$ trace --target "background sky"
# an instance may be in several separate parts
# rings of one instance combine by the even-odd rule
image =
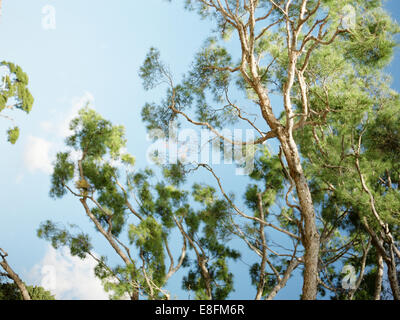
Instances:
[[[53,266],[57,272],[57,287],[55,291],[58,299],[98,299],[107,297],[92,273],[92,262],[70,257],[67,251],[56,252],[50,248],[48,243],[37,238],[36,231],[41,222],[49,219],[61,222],[79,224],[83,230],[93,230],[78,201],[68,196],[61,200],[51,200],[48,195],[50,183],[51,165],[56,153],[62,150],[64,139],[68,132],[68,123],[87,100],[105,118],[126,127],[129,152],[137,157],[137,168],[143,168],[148,165],[145,155],[150,143],[145,139],[146,131],[140,116],[141,109],[146,102],[158,101],[163,96],[158,92],[144,92],[138,75],[138,71],[150,47],[157,47],[176,75],[181,76],[189,67],[194,55],[207,37],[212,26],[209,22],[200,20],[196,14],[185,11],[181,1],[168,2],[160,0],[109,0],[3,0],[3,8],[0,20],[0,60],[10,61],[20,65],[30,78],[29,88],[35,99],[34,107],[30,115],[13,113],[16,122],[21,128],[21,138],[15,146],[6,143],[6,131],[11,124],[0,117],[0,246],[9,252],[9,261],[22,278],[31,283],[40,284],[47,269],[43,266]],[[243,276],[237,277],[236,291],[229,297],[233,299],[253,299],[255,294],[254,288],[249,286],[248,267],[246,263],[250,257],[244,256],[234,272]],[[227,179],[228,190],[241,192],[244,178],[233,175],[235,167],[224,168]],[[295,278],[279,295],[279,299],[298,299],[302,282]],[[398,52],[388,71],[394,78],[394,88],[400,90],[400,57]],[[42,23],[49,8],[55,8],[56,29],[46,30]],[[386,6],[394,18],[400,17],[400,2],[395,0],[389,0]],[[180,291],[181,281],[174,281],[168,285],[179,298],[188,298],[187,293]],[[102,253],[113,253],[102,239],[97,237],[95,241],[95,248],[102,248]],[[195,176],[203,181],[213,181],[204,173]]]

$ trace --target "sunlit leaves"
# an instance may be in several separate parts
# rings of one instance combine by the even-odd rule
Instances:
[[[71,121],[70,130],[75,133],[67,139],[67,144],[77,150],[81,150],[84,154],[97,160],[103,157],[108,153],[113,160],[120,156],[120,150],[125,147],[126,141],[124,138],[125,129],[121,126],[113,126],[109,121],[105,120],[98,114],[95,111],[88,108],[85,108],[79,111],[79,116]]]
[[[29,81],[27,74],[22,71],[21,67],[9,62],[4,61],[0,63],[0,81],[1,79],[0,88],[0,113],[7,109],[13,110],[17,109],[29,114],[32,109],[34,99],[27,86]],[[7,132],[9,143],[15,144],[19,137],[19,131],[18,127],[14,127]]]
[[[348,49],[348,56],[354,59],[355,62],[369,65],[380,68],[385,66],[391,60],[396,42],[392,36],[400,31],[398,25],[393,22],[386,12],[380,9],[375,9],[373,10],[366,11],[358,17],[357,26],[350,36],[349,41],[346,45],[346,49]]]
[[[20,131],[18,127],[14,127],[14,128],[8,130],[7,133],[8,137],[8,141],[12,144],[15,144],[19,137],[20,133]]]

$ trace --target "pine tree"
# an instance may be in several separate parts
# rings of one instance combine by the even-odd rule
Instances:
[[[287,170],[288,176],[299,205],[293,208],[300,217],[301,244],[305,251],[303,259],[304,270],[303,299],[316,299],[319,280],[320,266],[321,229],[316,210],[319,201],[313,199],[312,188],[315,179],[305,171],[302,159],[307,153],[301,150],[296,135],[301,131],[311,132],[320,131],[329,139],[329,131],[341,130],[332,126],[329,119],[333,117],[345,118],[351,102],[356,104],[359,118],[372,105],[364,87],[366,78],[375,76],[390,60],[395,45],[394,36],[398,31],[398,27],[383,9],[381,1],[342,0],[338,1],[308,0],[286,1],[256,0],[242,1],[186,0],[187,9],[197,11],[201,17],[211,19],[216,25],[215,32],[196,56],[191,69],[180,84],[176,84],[172,73],[160,59],[160,54],[155,48],[151,49],[140,71],[145,90],[163,84],[167,86],[166,98],[159,104],[149,103],[143,109],[143,118],[149,129],[158,128],[166,129],[171,120],[181,119],[195,125],[208,129],[223,141],[241,145],[258,145],[274,138],[278,140]],[[218,132],[224,126],[244,121],[252,126],[260,135],[255,141],[232,141]],[[370,187],[363,183],[363,203],[374,202]],[[259,119],[256,123],[245,115],[258,112]],[[354,139],[346,148],[355,147],[354,153],[361,153]],[[271,98],[277,95],[281,97],[281,105],[276,105]],[[360,168],[359,180],[363,180],[365,169]],[[233,39],[229,46],[224,41],[228,38]],[[389,244],[395,248],[393,241],[389,239]],[[383,228],[386,221],[379,221]],[[395,266],[391,266],[393,276]],[[375,246],[379,239],[374,239]],[[276,114],[283,110],[281,115]]]

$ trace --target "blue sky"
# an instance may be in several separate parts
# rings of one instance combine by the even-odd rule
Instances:
[[[108,1],[90,0],[81,1],[75,0],[3,0],[3,14],[0,20],[0,59],[14,62],[21,66],[30,77],[30,89],[35,99],[34,109],[28,117],[14,112],[13,116],[22,129],[20,139],[15,147],[6,143],[5,131],[11,124],[4,119],[0,119],[0,218],[0,246],[10,253],[9,261],[23,277],[38,281],[38,276],[32,270],[54,258],[54,253],[48,247],[48,243],[37,238],[36,231],[41,222],[48,219],[79,224],[83,230],[93,230],[84,215],[78,202],[70,197],[55,201],[48,197],[51,163],[56,152],[62,149],[67,121],[87,99],[92,100],[94,108],[112,122],[126,126],[128,141],[128,151],[137,156],[137,165],[140,169],[147,165],[144,155],[150,143],[146,138],[146,131],[140,116],[141,107],[147,102],[158,101],[161,97],[159,92],[144,92],[137,72],[150,46],[159,48],[163,57],[178,76],[187,70],[195,53],[207,37],[212,26],[209,22],[200,20],[197,15],[184,10],[181,1],[168,2],[160,0],[135,1],[121,0]],[[242,299],[253,298],[255,289],[248,287],[247,266],[243,263],[235,269],[242,274],[232,298]],[[49,5],[56,9],[56,30],[45,30],[42,25],[43,11]],[[301,282],[291,281],[278,297],[289,299],[298,299]],[[388,71],[394,76],[394,87],[400,90],[400,80],[397,76],[400,66],[399,53]],[[400,17],[400,3],[395,0],[387,1],[387,7],[395,18]],[[227,181],[234,191],[240,191],[243,180],[231,177]],[[72,293],[63,297],[83,298],[87,293],[72,288]],[[105,249],[108,245],[97,237],[95,244]],[[172,283],[172,292],[180,287],[180,283]],[[196,177],[208,181],[209,177],[200,174]],[[67,263],[80,263],[68,258]],[[83,266],[79,272],[88,272]]]

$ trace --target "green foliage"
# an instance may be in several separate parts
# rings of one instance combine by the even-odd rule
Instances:
[[[151,217],[146,218],[148,219],[142,221],[138,226],[130,225],[129,236],[131,243],[135,243],[137,247],[141,249],[144,254],[150,255],[159,261],[161,266],[163,264],[164,256],[164,252],[163,243],[164,237],[162,225],[157,222],[155,218]]]
[[[24,73],[20,67],[10,62],[2,61],[0,64],[1,71],[0,78],[1,76],[0,97],[0,113],[7,109],[17,109],[29,114],[32,109],[34,100],[30,92],[27,87],[29,81],[28,76]],[[19,137],[19,131],[18,127],[14,127],[7,132],[9,143],[15,144]]]
[[[70,130],[74,132],[74,134],[67,138],[66,144],[78,151],[82,151],[85,156],[94,160],[98,160],[107,155],[109,155],[112,160],[117,160],[121,155],[121,149],[126,146],[126,141],[124,138],[125,129],[121,126],[113,126],[110,122],[105,120],[93,110],[86,107],[79,112],[79,116],[71,121]]]
[[[207,251],[207,256],[201,255],[201,258],[207,261],[207,267],[212,284],[212,298],[218,300],[227,299],[229,295],[234,289],[233,274],[230,270],[229,261],[235,262],[241,255],[238,251],[229,247],[228,244],[232,238],[231,227],[229,223],[232,208],[228,202],[224,200],[218,199],[215,190],[211,186],[195,184],[192,191],[193,199],[201,205],[201,209],[197,212],[191,212],[185,216],[184,220],[190,234],[199,243],[203,253]],[[196,299],[208,299],[206,288],[206,279],[202,276],[202,272],[199,263],[193,264],[188,273],[183,279],[183,289],[190,291],[194,291]]]
[[[66,139],[66,144],[81,156],[72,158],[72,151],[58,153],[54,166],[50,195],[55,198],[64,197],[68,191],[79,198],[82,203],[88,201],[93,204],[89,209],[95,221],[115,239],[122,243],[122,232],[126,230],[131,246],[136,251],[131,264],[109,266],[106,257],[101,257],[94,272],[103,282],[112,299],[119,299],[134,293],[136,287],[141,288],[141,293],[151,299],[163,298],[164,294],[158,289],[165,286],[169,257],[167,245],[172,234],[179,230],[176,223],[177,219],[181,221],[189,236],[197,239],[207,254],[211,278],[220,285],[214,289],[215,298],[226,298],[233,289],[233,276],[228,267],[228,259],[238,259],[239,253],[226,246],[231,234],[225,224],[230,214],[230,205],[225,201],[217,199],[217,195],[207,186],[194,185],[192,195],[178,187],[186,181],[182,164],[167,166],[163,169],[164,182],[153,182],[154,174],[149,168],[142,171],[122,170],[123,168],[132,169],[134,158],[121,150],[127,145],[122,126],[115,126],[92,110],[85,108],[79,112],[79,116],[71,122],[72,135]],[[74,226],[62,227],[48,220],[39,227],[38,236],[52,243],[53,247],[58,248],[65,246],[69,247],[72,255],[84,258],[94,250],[89,237]],[[189,290],[194,290],[199,294],[204,291],[202,275],[195,268],[188,271],[197,273],[193,281],[201,283],[197,286],[185,286]],[[133,193],[138,207],[136,211],[129,202]],[[191,204],[192,199],[203,207],[196,211]],[[133,213],[136,217],[136,221],[129,220]],[[185,267],[189,258],[185,258]],[[137,266],[141,260],[142,267]]]
[[[222,103],[232,80],[229,71],[219,69],[232,66],[231,57],[225,48],[216,45],[214,39],[209,39],[202,50],[197,54],[191,70],[184,79],[182,83],[178,85],[174,85],[172,76],[161,61],[160,54],[158,50],[151,48],[141,68],[140,75],[143,81],[143,85],[146,90],[151,89],[161,84],[173,85],[174,95],[169,87],[166,99],[162,101],[159,105],[153,103],[145,105],[142,111],[142,119],[147,124],[147,129],[161,129],[166,132],[170,122],[176,120],[176,116],[169,107],[174,97],[174,105],[176,109],[182,111],[194,109],[195,117],[196,121],[202,121],[207,122],[217,128],[221,128],[227,123],[233,123],[238,120],[232,106],[225,108],[221,108],[221,112],[216,112],[212,105],[207,99],[211,97],[213,103]]]
[[[178,186],[186,182],[186,173],[184,169],[184,167],[179,161],[177,164],[173,164],[164,166],[163,171],[163,175],[167,180],[167,181],[176,186]]]
[[[394,48],[397,44],[392,35],[400,31],[399,27],[381,8],[374,8],[371,10],[365,10],[362,15],[359,15],[356,27],[352,32],[347,43],[345,43],[345,48],[347,51],[347,56],[356,63],[379,68],[386,66],[391,60]]]
[[[254,263],[251,267],[249,271],[251,279],[252,284],[255,288],[259,285],[260,279],[260,275],[262,271],[259,263]],[[262,295],[264,297],[268,295],[276,284],[277,282],[275,277],[271,276],[267,276],[265,282]],[[277,266],[278,270],[281,270],[280,266]]]
[[[72,234],[67,228],[59,227],[50,221],[47,221],[41,224],[37,232],[38,237],[46,240],[51,242],[52,246],[56,249],[66,246],[70,247],[70,252],[72,256],[76,256],[82,259],[86,258],[92,249],[92,245],[90,243],[90,238],[88,235],[81,232],[76,234]],[[71,229],[76,229],[76,226],[70,226]]]
[[[182,163],[162,167],[162,181],[149,169],[131,172],[135,158],[123,151],[127,145],[123,126],[115,126],[91,109],[85,107],[71,123],[72,134],[65,143],[81,156],[78,160],[72,158],[72,151],[57,154],[50,193],[53,198],[63,197],[68,191],[76,196],[98,223],[119,245],[125,231],[130,242],[130,263],[110,266],[106,257],[99,259],[95,272],[113,299],[119,299],[139,289],[140,294],[150,299],[162,299],[171,254],[168,243],[178,231],[189,245],[189,252],[181,264],[186,271],[182,285],[185,290],[194,292],[197,299],[208,299],[207,285],[211,283],[212,299],[226,299],[234,289],[234,279],[230,264],[241,257],[241,252],[230,247],[230,241],[237,235],[260,256],[265,247],[275,244],[268,233],[261,238],[264,228],[258,219],[301,237],[303,220],[296,204],[297,197],[279,155],[272,155],[265,149],[259,150],[255,159],[255,169],[249,176],[250,182],[243,197],[251,222],[236,219],[237,208],[233,207],[233,194],[220,198],[214,186],[195,183],[191,192],[185,191],[187,171]],[[321,235],[320,266],[325,279],[340,286],[341,275],[338,267],[349,263],[360,270],[361,258],[368,236],[362,226],[361,219],[365,217],[375,231],[380,228],[371,211],[370,196],[374,197],[376,207],[384,222],[391,226],[398,244],[400,219],[399,185],[400,169],[397,159],[400,150],[399,97],[392,89],[382,69],[391,61],[396,43],[393,37],[400,31],[397,25],[381,7],[381,1],[324,0],[314,19],[329,17],[322,27],[329,40],[342,26],[343,7],[351,4],[356,11],[356,25],[341,33],[330,45],[317,45],[311,40],[304,46],[303,51],[314,50],[310,56],[302,55],[297,63],[298,70],[309,57],[305,78],[310,110],[306,125],[294,133],[301,150],[303,165],[311,189]],[[228,98],[231,91],[242,103],[260,106],[260,95],[251,83],[260,80],[266,92],[281,95],[288,79],[288,52],[284,19],[281,10],[275,10],[271,16],[277,23],[254,41],[255,59],[260,62],[257,72],[259,79],[255,79],[248,62],[236,61],[226,42],[233,29],[221,14],[202,1],[187,0],[185,7],[217,22],[216,34],[208,39],[196,55],[190,69],[179,84],[175,84],[170,70],[161,60],[159,50],[151,48],[139,72],[145,91],[162,84],[168,85],[164,99],[158,103],[147,103],[142,110],[142,118],[149,130],[157,129],[166,134],[172,121],[177,120],[176,110],[217,129],[236,123],[240,119],[236,105]],[[74,234],[47,221],[39,230],[39,236],[52,242],[54,247],[68,246],[73,254],[83,258],[92,248],[88,237],[82,233]],[[277,283],[276,277],[262,268],[257,261],[249,267],[252,284],[257,288],[264,274],[263,297],[267,296]],[[367,257],[367,272],[354,298],[367,300],[372,294],[372,281],[376,274],[373,248]],[[295,83],[291,93],[296,118],[304,112],[299,84]],[[272,256],[273,271],[283,273],[288,266],[291,256]],[[271,0],[257,1],[257,17],[262,16],[272,8]],[[292,1],[289,16],[297,22],[302,1]],[[239,23],[248,18],[248,8],[238,8]],[[298,39],[304,39],[312,26],[309,22]],[[367,194],[360,182],[360,174],[372,192]],[[319,1],[312,0],[306,5],[309,13]],[[333,298],[345,298],[347,293],[339,290]],[[224,3],[236,7],[236,0],[229,0]],[[287,115],[283,112],[280,121],[284,126]],[[130,202],[132,195],[137,208],[133,208]],[[0,107],[5,105],[4,98],[0,97]],[[320,295],[327,294],[321,286]],[[338,257],[343,248],[349,249]],[[242,231],[238,232],[238,220]]]
[[[50,196],[54,198],[60,198],[65,195],[67,191],[65,187],[65,184],[72,180],[74,176],[75,165],[72,161],[68,159],[70,155],[69,153],[58,153],[56,157],[56,161],[54,167],[53,174],[51,180],[51,184],[52,186],[50,192]]]
[[[314,202],[318,207],[325,226],[322,230],[321,261],[329,261],[335,257],[333,253],[347,243],[365,241],[366,231],[361,222],[364,217],[377,233],[380,227],[371,211],[370,198],[362,186],[360,179],[361,173],[374,199],[376,208],[381,218],[390,228],[397,240],[400,207],[399,196],[397,149],[399,97],[390,87],[390,79],[385,75],[384,68],[392,58],[395,45],[394,35],[399,32],[399,28],[382,9],[377,9],[380,4],[376,1],[368,7],[368,3],[364,4],[363,14],[358,16],[356,28],[350,34],[335,42],[329,47],[319,49],[311,59],[308,76],[310,83],[316,84],[309,88],[310,109],[317,111],[310,119],[319,125],[307,127],[296,134],[304,160],[304,167],[310,180]],[[341,266],[349,264],[360,270],[361,257],[363,252],[361,246],[353,244],[350,251],[357,259],[341,258],[338,268],[328,268],[327,278],[332,282],[337,282],[338,291],[332,298],[343,299],[348,293],[341,291]],[[367,262],[367,270],[360,287],[353,299],[372,299],[374,292],[374,284],[376,269],[375,253],[372,249]],[[357,158],[359,162],[359,170],[356,165]]]
[[[0,300],[6,300],[10,301],[15,300],[23,300],[23,297],[16,284],[12,283],[0,283]],[[51,300],[55,300],[55,296],[48,291],[41,287],[33,286],[27,286],[28,292],[32,300],[43,300],[47,301]]]
[[[14,127],[14,128],[8,130],[7,133],[8,137],[8,141],[12,144],[15,144],[17,141],[19,137],[20,133],[20,131],[18,127]]]
[[[160,58],[160,52],[155,48],[151,48],[145,60],[143,65],[140,69],[139,75],[144,80],[143,85],[146,90],[149,90],[154,88],[164,81],[167,81],[168,72],[165,66],[161,63]]]
[[[398,42],[394,39],[400,30],[398,25],[383,9],[382,1],[346,0],[307,1],[307,13],[311,12],[319,2],[321,6],[299,35],[299,39],[318,34],[318,27],[311,29],[314,22],[327,17],[322,29],[327,39],[331,39],[338,29],[349,28],[338,35],[330,45],[317,45],[311,40],[303,48],[304,53],[313,48],[312,55],[303,54],[298,61],[297,70],[309,59],[305,74],[309,107],[308,125],[294,134],[301,149],[302,158],[320,223],[321,239],[321,260],[328,265],[326,269],[332,281],[340,279],[340,273],[327,263],[336,257],[333,253],[349,242],[365,242],[365,232],[360,221],[364,216],[376,232],[380,227],[371,211],[370,199],[372,195],[381,219],[388,224],[397,241],[399,237],[400,204],[399,200],[400,170],[398,159],[400,138],[399,99],[397,94],[390,89],[390,82],[383,69],[388,66]],[[196,11],[202,18],[208,18],[216,23],[215,36],[206,42],[196,55],[191,69],[177,87],[185,93],[187,103],[178,107],[198,121],[207,122],[216,128],[222,128],[238,119],[228,117],[230,109],[224,95],[235,87],[235,97],[242,93],[243,101],[251,101],[258,105],[259,98],[251,84],[253,76],[248,65],[243,62],[240,72],[233,72],[244,60],[235,63],[226,41],[234,28],[220,6],[235,8],[235,24],[248,27],[247,21],[250,10],[237,1],[229,1],[213,6],[204,1],[188,0],[184,2],[187,9]],[[281,96],[288,77],[288,45],[284,15],[281,10],[273,10],[268,23],[278,22],[254,42],[255,59],[260,62],[257,71],[266,91]],[[278,157],[266,155],[257,160],[255,171],[250,175],[252,182],[248,187],[244,196],[246,205],[259,217],[259,196],[267,215],[284,195],[287,173],[283,171]],[[375,260],[368,258],[367,273],[355,298],[370,297]],[[277,219],[280,226],[296,232],[296,210],[283,208]],[[256,1],[256,17],[261,17],[274,8],[272,1]],[[294,24],[298,22],[299,14],[303,1],[291,1],[288,14]],[[292,100],[298,114],[303,112],[299,85],[296,81],[292,93]],[[354,10],[356,24],[345,26],[343,18],[345,6]],[[213,189],[199,188],[198,199],[204,204],[211,201]],[[153,117],[147,111],[142,118],[154,128],[162,128],[159,118]],[[261,265],[256,264],[250,269],[254,285],[258,283]],[[159,114],[168,113],[173,118],[166,102],[157,105],[153,104]],[[339,264],[353,263],[360,270],[360,257],[354,260],[341,258]],[[361,245],[352,245],[350,252],[358,257],[362,255]],[[248,234],[258,235],[258,225],[247,225]],[[360,171],[370,191],[371,196],[366,193],[360,182]],[[144,82],[151,78],[152,69],[147,67],[148,73],[141,73]],[[265,294],[271,289],[274,282],[267,278]],[[199,217],[191,217],[195,227],[199,227]],[[287,115],[283,111],[280,121],[285,124]],[[151,57],[160,62],[160,54]],[[194,281],[195,272],[188,277]],[[167,101],[171,98],[168,88]]]

